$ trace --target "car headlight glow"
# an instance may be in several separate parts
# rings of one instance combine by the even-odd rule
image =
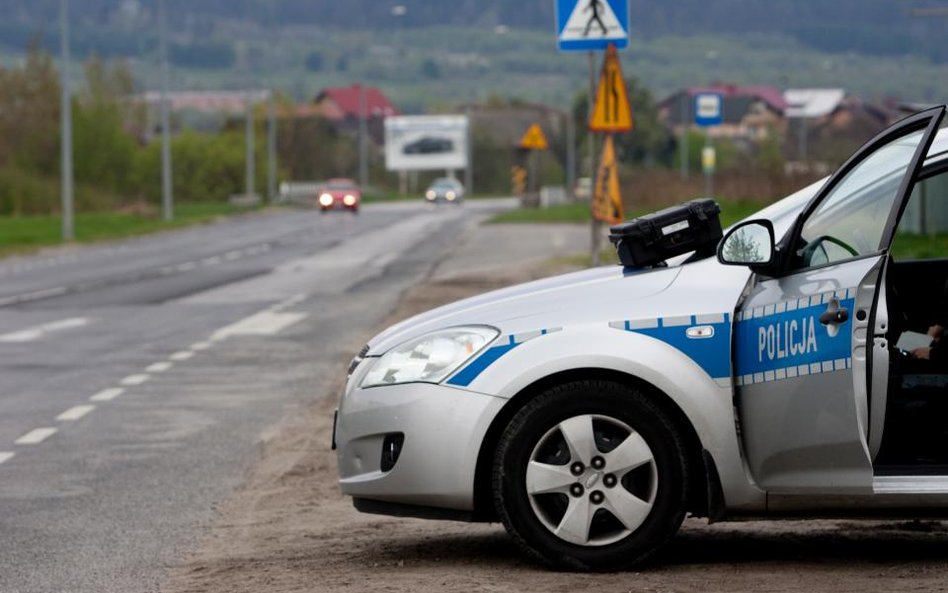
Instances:
[[[415,382],[438,383],[446,378],[484,348],[500,334],[495,328],[479,326],[453,328],[430,333],[408,341],[394,348],[379,358],[364,377],[361,383],[362,388]]]
[[[426,199],[431,200],[437,199],[436,198],[436,192],[432,190],[428,190],[425,195]]]
[[[332,194],[324,193],[319,196],[319,202],[322,206],[327,207],[332,205],[334,200]]]
[[[355,205],[356,201],[356,199],[354,195],[350,194],[346,194],[343,199],[344,204],[347,206],[351,206]]]
[[[454,191],[450,190],[446,192],[446,199],[449,201],[453,201],[456,197],[456,195]]]

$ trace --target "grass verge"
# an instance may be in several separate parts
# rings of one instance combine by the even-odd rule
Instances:
[[[219,217],[249,211],[245,208],[235,207],[225,203],[180,203],[175,205],[174,220],[169,222],[164,221],[159,214],[143,214],[131,212],[100,212],[78,213],[75,218],[75,228],[76,242],[85,243],[111,239],[117,239],[210,222]],[[61,218],[57,216],[27,216],[21,217],[0,218],[0,256],[34,251],[43,247],[61,245]]]

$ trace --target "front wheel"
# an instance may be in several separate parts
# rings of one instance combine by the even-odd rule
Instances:
[[[495,457],[493,481],[494,502],[505,527],[530,556],[554,568],[577,570],[616,570],[641,564],[676,533],[685,515],[688,474],[683,441],[678,430],[663,411],[641,391],[620,384],[603,381],[581,381],[554,387],[537,397],[516,414],[501,437]]]

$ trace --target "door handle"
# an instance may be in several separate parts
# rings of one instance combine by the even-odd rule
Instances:
[[[840,306],[838,300],[834,298],[830,302],[826,311],[820,315],[819,319],[820,323],[824,325],[845,323],[849,318],[848,309]]]

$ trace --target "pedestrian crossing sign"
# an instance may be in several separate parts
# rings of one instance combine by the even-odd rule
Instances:
[[[558,38],[558,48],[563,51],[605,50],[611,42],[619,49],[628,46],[629,26],[629,0],[556,0],[556,15]]]

